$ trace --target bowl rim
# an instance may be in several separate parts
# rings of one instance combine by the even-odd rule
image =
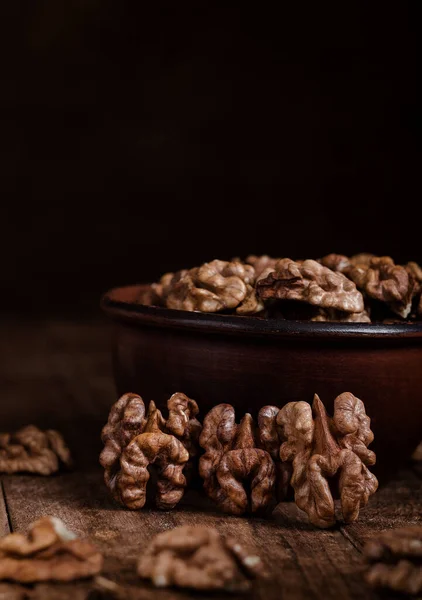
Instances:
[[[109,318],[116,321],[134,325],[186,330],[198,332],[256,337],[289,338],[296,336],[319,339],[324,338],[353,338],[360,339],[369,338],[386,340],[390,339],[413,338],[422,338],[422,322],[390,324],[370,323],[335,323],[288,320],[264,319],[251,316],[225,315],[213,313],[193,312],[143,304],[122,300],[124,294],[140,293],[148,289],[150,284],[138,284],[112,288],[102,296],[100,304],[101,308]]]

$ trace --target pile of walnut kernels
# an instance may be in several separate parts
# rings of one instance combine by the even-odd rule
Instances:
[[[330,254],[318,260],[292,260],[288,258],[277,259],[266,256],[248,256],[244,262],[237,258],[231,261],[215,260],[197,267],[163,275],[158,283],[152,284],[147,293],[143,292],[138,301],[143,304],[157,305],[179,310],[242,315],[253,315],[258,317],[333,322],[353,322],[358,323],[383,322],[387,323],[422,319],[422,268],[415,262],[409,262],[405,265],[396,265],[391,257],[362,253],[351,257],[335,254]]]
[[[316,394],[312,405],[302,401],[288,403],[280,409],[275,406],[263,406],[259,412],[256,424],[251,414],[245,414],[237,425],[234,407],[228,404],[219,404],[210,410],[201,423],[197,418],[199,410],[197,403],[182,393],[174,393],[167,402],[168,416],[166,420],[151,400],[147,411],[141,396],[126,393],[114,404],[102,433],[104,448],[99,459],[105,470],[105,482],[115,500],[133,511],[145,507],[150,483],[150,467],[154,467],[155,506],[164,510],[174,509],[197,474],[202,478],[205,492],[219,510],[234,515],[271,513],[277,503],[292,495],[298,507],[307,514],[311,524],[325,529],[336,524],[335,497],[339,498],[344,521],[350,523],[358,518],[360,508],[365,505],[378,486],[377,478],[367,468],[375,464],[375,454],[367,448],[374,438],[363,402],[348,391],[335,398],[333,418],[328,415],[320,398]]]

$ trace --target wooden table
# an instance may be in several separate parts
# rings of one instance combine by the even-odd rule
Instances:
[[[169,590],[157,591],[138,580],[135,570],[137,556],[153,534],[183,524],[203,523],[216,526],[220,531],[236,535],[241,540],[257,548],[267,565],[270,576],[255,587],[252,597],[266,599],[327,599],[376,598],[362,580],[362,544],[372,534],[391,527],[421,523],[422,507],[422,470],[419,464],[411,464],[375,495],[357,523],[327,531],[316,530],[308,525],[293,503],[283,503],[277,508],[275,520],[249,519],[223,516],[204,504],[197,493],[187,493],[181,507],[168,513],[149,510],[133,512],[119,508],[110,499],[102,480],[102,471],[98,464],[98,455],[101,448],[100,431],[107,418],[109,407],[115,401],[110,352],[110,328],[102,322],[91,323],[76,321],[52,320],[34,323],[9,320],[1,325],[0,350],[0,431],[10,431],[29,423],[55,428],[63,433],[71,448],[77,464],[76,471],[46,478],[26,475],[2,476],[0,499],[0,533],[26,530],[31,521],[43,515],[56,515],[80,536],[89,536],[105,554],[104,576],[125,586],[124,596],[128,598],[188,598],[188,594]],[[67,585],[40,585],[28,591],[31,598],[80,598],[107,597],[92,591],[93,583],[84,582]],[[8,584],[0,584],[0,599],[13,598],[19,590]]]

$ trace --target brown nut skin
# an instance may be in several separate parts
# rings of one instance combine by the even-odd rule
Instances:
[[[129,393],[123,395],[111,408],[108,420],[102,431],[101,438],[104,444],[104,448],[100,455],[100,463],[105,470],[104,476],[106,485],[109,487],[113,485],[113,481],[120,466],[120,458],[124,449],[136,436],[140,434],[145,424],[145,407],[142,398],[136,394]]]
[[[267,269],[257,280],[257,295],[263,299],[275,298],[282,300],[293,300],[324,308],[329,308],[351,313],[361,313],[364,309],[364,302],[362,294],[357,290],[356,285],[341,273],[333,271],[313,260],[306,260],[301,263],[286,258],[278,261],[274,270]]]
[[[371,298],[386,303],[393,312],[406,319],[409,315],[412,307],[412,299],[417,289],[413,277],[406,268],[395,264],[393,260],[389,257],[374,257],[366,264],[359,263],[353,266],[347,272],[348,277],[356,283],[357,287],[363,291]]]
[[[377,258],[375,254],[366,252],[362,252],[354,255],[349,259],[350,265],[353,266],[360,264],[363,265],[369,265],[373,258]]]
[[[93,545],[86,541],[77,539],[75,535],[67,530],[61,521],[53,517],[43,517],[32,524],[27,535],[16,533],[9,534],[0,540],[0,581],[5,579],[23,583],[32,583],[44,581],[60,581],[65,582],[93,576],[102,571],[103,557]]]
[[[177,437],[189,452],[190,458],[192,458],[198,454],[199,450],[199,437],[202,427],[196,416],[199,412],[197,403],[182,393],[175,393],[170,398],[167,403],[169,414],[165,427],[167,432]]]
[[[416,283],[417,291],[422,291],[422,267],[417,263],[413,261],[406,263],[405,268],[407,271],[411,276]]]
[[[347,322],[364,323],[371,323],[371,319],[367,310],[365,310],[360,313],[347,313],[338,311],[331,309],[320,309],[320,313],[310,319],[314,322],[339,322],[343,323]]]
[[[375,536],[366,543],[363,551],[366,559],[372,563],[367,570],[365,577],[368,584],[372,587],[378,589],[387,589],[409,595],[416,595],[422,593],[422,526],[408,526],[401,528],[389,530]]]
[[[280,449],[280,460],[292,463],[293,472],[291,484],[295,491],[295,500],[298,507],[307,513],[311,523],[321,528],[332,527],[336,522],[333,497],[329,480],[338,477],[338,488],[344,520],[349,523],[355,521],[358,517],[360,508],[365,505],[378,486],[377,478],[366,467],[375,464],[375,454],[366,447],[373,441],[369,418],[366,414],[363,402],[350,393],[343,393],[335,399],[334,419],[329,419],[322,403],[316,394],[314,399],[313,410],[306,402],[297,402],[289,403],[283,407],[277,417],[277,422],[283,429],[283,434],[286,439]]]
[[[158,469],[158,476],[156,502],[157,508],[168,510],[174,508],[183,496],[186,480],[182,472],[189,458],[189,454],[181,442],[173,436],[162,433],[152,432],[154,433],[144,433],[134,439],[126,448],[121,457],[121,468],[116,492],[122,503],[128,508],[134,510],[143,508],[146,501],[146,487],[150,477],[148,466],[155,463]]]
[[[265,450],[247,448],[242,450],[233,450],[223,456],[217,470],[217,478],[222,495],[219,500],[220,509],[230,514],[241,515],[247,512],[249,503],[251,513],[257,513],[271,505],[274,496],[275,466],[269,454]],[[246,481],[250,481],[250,500],[243,486]]]
[[[185,268],[174,273],[170,272],[166,273],[161,277],[159,282],[151,284],[147,294],[149,302],[145,302],[140,299],[139,302],[143,304],[149,303],[163,306],[167,306],[167,299],[170,293],[175,286],[188,272]]]
[[[262,572],[263,565],[259,557],[250,552],[234,539],[224,540],[216,529],[203,526],[182,526],[159,534],[151,541],[140,557],[138,563],[138,575],[143,578],[150,579],[155,587],[172,587],[189,588],[201,591],[221,590],[243,592],[248,591],[251,585],[250,580]]]
[[[252,265],[255,271],[255,278],[258,278],[263,272],[265,270],[269,268],[274,269],[276,264],[279,259],[271,257],[267,255],[255,256],[257,255],[248,255],[245,261],[247,264]]]
[[[260,447],[267,451],[273,459],[276,473],[276,498],[277,502],[281,502],[287,498],[289,492],[292,469],[291,463],[285,462],[284,464],[280,459],[280,446],[285,440],[283,436],[282,428],[277,423],[277,417],[280,410],[277,406],[268,405],[261,408],[258,415],[258,426]]]
[[[188,485],[197,477],[198,469],[199,452],[200,448],[199,443],[199,437],[202,430],[202,425],[196,417],[199,411],[197,403],[182,393],[176,393],[172,395],[167,404],[169,412],[169,417],[166,423],[166,431],[174,436],[180,441],[189,453],[189,459],[183,471]]]
[[[252,266],[236,261],[228,262],[217,259],[185,272],[175,280],[170,280],[165,301],[167,307],[180,310],[207,312],[218,312],[222,310],[235,309],[242,314],[250,314],[262,310],[263,306],[260,300],[256,298],[253,286],[255,278],[255,272]]]
[[[325,256],[318,261],[324,266],[330,269],[330,270],[337,271],[342,273],[346,271],[350,266],[350,260],[347,256],[339,254],[332,253]]]
[[[11,474],[21,472],[34,473],[47,476],[58,471],[61,464],[69,468],[73,465],[70,453],[61,434],[53,430],[42,431],[35,426],[29,425],[12,434],[4,433],[0,434],[0,473]]]
[[[150,478],[149,466],[154,464],[157,474],[156,506],[161,509],[169,510],[179,502],[186,486],[186,478],[182,471],[190,459],[194,459],[198,451],[198,438],[202,427],[195,416],[198,412],[198,407],[195,401],[180,393],[176,393],[168,400],[169,420],[165,420],[153,401],[149,405],[148,413],[145,417],[145,408],[141,397],[135,394],[125,394],[112,407],[107,425],[103,428],[102,437],[105,446],[100,456],[100,462],[105,470],[104,476],[105,482],[115,500],[132,510],[141,509],[145,504],[147,496],[147,485]]]
[[[238,426],[235,422],[235,412],[232,406],[224,403],[213,408],[204,419],[203,428],[200,438],[200,444],[206,453],[201,457],[199,467],[200,474],[204,481],[204,488],[210,498],[214,500],[220,509],[231,514],[241,515],[249,511],[253,513],[266,511],[274,499],[275,471],[274,463],[269,453],[259,448],[253,420],[250,414],[246,414]],[[248,483],[249,495],[244,485]]]

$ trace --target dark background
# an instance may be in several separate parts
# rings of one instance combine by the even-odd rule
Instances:
[[[1,139],[0,308],[34,312],[96,311],[101,292],[114,285],[156,279],[163,272],[213,259],[259,253],[295,257],[316,257],[331,251],[350,253],[364,251],[393,255],[397,260],[422,259],[421,226],[416,167],[416,19],[406,2],[394,4],[361,2],[280,6],[278,12],[265,3],[179,3],[109,2],[102,0],[15,0],[1,6],[2,90],[0,97]]]

